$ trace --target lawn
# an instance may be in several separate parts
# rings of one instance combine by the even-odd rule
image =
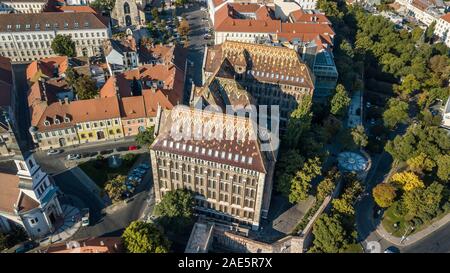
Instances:
[[[359,243],[357,243],[348,245],[347,246],[343,252],[344,253],[362,253],[364,252],[363,249]]]
[[[79,166],[99,187],[103,189],[105,183],[109,180],[119,175],[127,175],[130,169],[139,156],[138,154],[128,154],[122,157],[123,162],[121,166],[117,168],[109,168],[107,158],[101,159],[96,159],[90,160],[79,165]]]
[[[386,231],[397,237],[402,237],[405,233],[406,228],[408,228],[408,224],[407,220],[405,220],[403,216],[398,215],[395,213],[394,206],[389,207],[384,213],[383,217],[382,224]],[[396,222],[398,224],[397,228],[393,227]]]

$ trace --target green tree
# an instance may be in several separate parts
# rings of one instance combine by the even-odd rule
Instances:
[[[415,91],[420,89],[421,85],[419,81],[417,80],[416,76],[412,74],[408,74],[407,76],[402,79],[401,85],[396,85],[394,86],[394,90],[399,94],[401,98],[406,99],[408,99],[410,94]]]
[[[368,142],[368,138],[362,125],[358,125],[358,126],[352,129],[351,134],[353,138],[354,143],[360,147],[364,147],[367,146]]]
[[[151,8],[151,14],[153,19],[157,21],[159,20],[159,12],[157,8],[155,6],[152,10]]]
[[[138,144],[143,146],[146,145],[150,145],[153,143],[154,139],[154,126],[153,126],[146,128],[146,130],[145,131],[141,131],[136,135],[135,139]]]
[[[350,105],[351,101],[350,97],[349,97],[347,92],[342,84],[338,84],[335,91],[336,91],[331,101],[331,113],[337,116],[344,116],[347,112],[348,106]]]
[[[300,102],[296,109],[290,114],[290,117],[288,122],[287,127],[286,133],[284,137],[284,144],[286,147],[295,148],[299,146],[300,139],[305,132],[309,130],[311,126],[312,114],[311,110],[312,100],[311,96],[305,96]]]
[[[289,201],[292,203],[297,203],[307,199],[311,186],[311,182],[313,179],[321,174],[321,163],[319,158],[317,157],[311,159],[311,158],[306,161],[303,166],[302,169],[297,172],[291,181],[289,197]]]
[[[432,170],[435,166],[436,165],[434,161],[429,158],[425,153],[420,153],[420,154],[414,157],[410,158],[406,161],[408,165],[411,170],[417,173],[421,173],[424,171],[432,171]]]
[[[185,189],[177,189],[177,190],[168,192],[164,195],[160,202],[155,206],[154,213],[155,215],[159,216],[158,221],[160,223],[168,230],[178,233],[186,229],[186,227],[193,223],[193,211],[195,203],[193,193]]]
[[[189,24],[187,20],[183,18],[179,24],[178,29],[179,35],[186,38],[190,30]]]
[[[313,230],[312,232],[314,236],[312,252],[335,253],[342,251],[348,244],[347,235],[346,231],[339,220],[336,216],[332,217],[325,214],[322,214],[313,225]]]
[[[169,252],[170,244],[168,240],[163,234],[161,230],[153,223],[147,223],[140,221],[133,221],[125,230],[122,236],[122,239],[127,252],[132,253],[165,253]]]
[[[102,11],[100,10],[112,11],[114,7],[115,3],[115,0],[96,0],[92,2],[91,1],[90,6],[96,9]]]
[[[91,79],[90,77],[86,75],[81,75],[83,76],[78,77],[75,82],[73,87],[74,87],[76,95],[79,100],[83,100],[95,98],[98,94],[98,91],[95,80]]]
[[[352,177],[348,177],[344,178],[348,181],[349,180],[353,180],[349,182],[347,182],[348,184],[344,192],[340,197],[341,198],[334,199],[332,202],[334,211],[335,211],[347,216],[353,216],[355,213],[354,204],[358,196],[362,191],[363,190],[361,185],[359,181],[355,180],[354,181]]]
[[[438,168],[437,169],[437,176],[442,180],[448,182],[450,179],[450,155],[446,154],[448,155],[440,155],[436,160]]]
[[[127,188],[125,183],[126,179],[126,176],[120,175],[118,175],[118,176],[110,180],[105,184],[104,189],[105,191],[113,202],[117,202],[122,200],[123,194],[126,192]]]
[[[76,55],[75,44],[72,40],[70,36],[66,35],[57,34],[53,40],[51,44],[51,49],[57,54],[62,56],[75,57]]]
[[[403,203],[407,211],[409,217],[413,218],[418,217],[424,221],[428,221],[432,219],[437,215],[443,196],[444,186],[434,181],[429,187],[425,188],[416,188],[410,191],[405,192],[403,196]]]
[[[335,182],[332,177],[327,177],[319,183],[317,187],[317,199],[319,200],[323,200],[332,193],[335,187],[336,180]]]
[[[393,98],[391,99],[390,99],[388,103],[388,107],[383,114],[383,120],[386,127],[393,128],[398,124],[400,123],[404,123],[406,124],[409,118],[408,115],[408,105],[407,103],[397,99]]]
[[[434,34],[435,27],[436,25],[436,21],[433,21],[427,28],[424,35],[425,35],[425,41],[428,42],[431,40]]]
[[[386,183],[381,183],[374,187],[372,191],[372,194],[376,203],[381,207],[384,208],[390,207],[393,203],[396,197],[396,188],[390,184]]]
[[[76,81],[77,77],[77,75],[75,71],[72,67],[69,66],[64,73],[65,75],[65,79],[68,85],[73,88],[74,85]]]

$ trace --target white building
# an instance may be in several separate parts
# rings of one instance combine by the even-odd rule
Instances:
[[[442,126],[448,129],[450,129],[450,96],[447,101],[443,111],[443,115]]]
[[[301,7],[302,9],[309,10],[316,9],[317,7],[317,0],[294,0],[294,2],[298,3]]]
[[[434,34],[441,38],[442,41],[449,47],[450,47],[450,13],[448,13],[440,17],[436,24]]]
[[[55,231],[63,222],[63,212],[57,197],[57,189],[48,175],[42,171],[40,167],[36,162],[32,154],[21,157],[21,156],[14,160],[17,170],[16,174],[12,173],[0,172],[0,179],[2,186],[0,193],[0,230],[6,232],[10,230],[14,224],[23,227],[32,239],[36,239],[44,237],[50,233]]]
[[[396,0],[396,2],[406,7],[407,10],[413,15],[415,19],[429,27],[433,22],[438,20],[444,13],[445,7],[445,3],[441,0]]]
[[[111,33],[108,22],[102,16],[88,12],[66,13],[52,13],[38,14],[4,14],[0,16],[0,55],[9,58],[14,62],[21,61],[31,61],[56,55],[51,48],[51,43],[54,37],[59,34],[64,35],[69,35],[75,43],[77,56],[93,56],[100,53],[103,41],[111,37]]]
[[[43,9],[47,4],[47,0],[0,0],[0,14],[15,13],[41,13]]]
[[[88,5],[93,1],[89,0],[65,0],[66,4],[69,5]]]
[[[105,41],[104,46],[104,52],[105,58],[107,62],[109,71],[111,75],[115,72],[121,72],[132,69],[137,68],[139,63],[138,54],[134,38],[131,35],[121,41],[115,40],[109,40]]]

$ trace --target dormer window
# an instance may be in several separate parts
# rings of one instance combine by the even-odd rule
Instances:
[[[55,118],[54,123],[56,124],[60,124],[60,122],[59,118]]]
[[[77,22],[74,23],[74,28],[78,28],[79,27],[79,23]]]
[[[70,121],[70,119],[67,115],[65,118],[64,116],[64,121],[65,123],[69,123]]]
[[[50,126],[50,121],[49,120],[45,120],[44,123],[45,126]]]
[[[88,28],[89,27],[89,23],[87,22],[85,22],[84,25],[85,28]]]

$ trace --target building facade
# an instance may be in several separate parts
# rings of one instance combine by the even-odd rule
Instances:
[[[41,13],[46,6],[48,1],[46,0],[1,0],[0,3],[0,14],[17,13]]]
[[[436,24],[434,34],[438,36],[447,46],[448,47],[450,47],[450,13],[448,13],[440,17]]]
[[[220,113],[209,112],[182,106],[178,106],[170,111],[164,111],[162,115],[156,138],[150,149],[156,202],[160,202],[164,195],[170,191],[183,188],[195,192],[196,210],[200,213],[218,221],[237,224],[258,229],[262,216],[267,216],[269,203],[263,201],[271,192],[271,188],[266,185],[272,183],[273,162],[269,162],[264,153],[260,150],[258,141],[255,134],[255,128],[249,119]],[[184,127],[187,131],[191,129],[195,139],[178,138],[171,133]],[[235,136],[234,140],[226,140],[213,137],[207,138],[213,132],[217,134],[227,134]],[[203,134],[200,129],[204,127],[203,138],[197,133]]]
[[[0,193],[0,230],[8,231],[15,225],[22,226],[29,235],[31,239],[37,239],[42,238],[54,231],[64,223],[63,214],[57,195],[57,189],[54,185],[52,180],[40,167],[36,162],[32,154],[28,154],[23,157],[20,155],[14,160],[17,170],[16,174],[0,172],[0,179],[2,182],[2,190]]]
[[[52,13],[46,13],[44,17],[40,14],[5,14],[0,17],[0,55],[9,58],[13,61],[17,62],[26,61],[31,61],[56,55],[51,48],[51,43],[56,35],[69,35],[75,43],[76,47],[76,54],[79,56],[92,56],[100,54],[103,41],[111,38],[111,32],[108,24],[98,15],[89,12],[67,13],[50,12]]]
[[[141,0],[116,0],[114,8],[113,8],[111,16],[113,24],[121,27],[139,26],[145,24],[145,15],[143,10],[145,6],[145,2]]]

